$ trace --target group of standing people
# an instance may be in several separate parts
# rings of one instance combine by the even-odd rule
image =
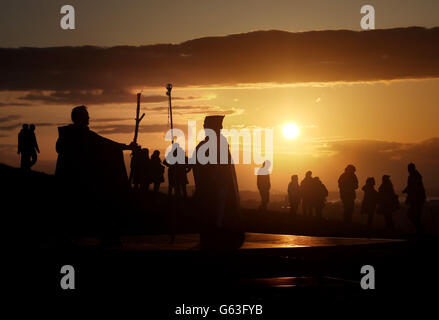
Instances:
[[[72,110],[72,124],[58,128],[59,136],[56,146],[58,157],[56,175],[60,181],[72,185],[71,181],[75,181],[73,189],[90,191],[99,190],[116,194],[126,182],[136,188],[149,189],[149,185],[153,184],[153,189],[156,193],[164,179],[165,166],[168,166],[169,196],[173,193],[178,197],[187,197],[186,185],[188,184],[187,173],[193,169],[196,188],[196,197],[203,194],[201,203],[210,198],[206,193],[211,182],[214,186],[224,173],[228,178],[224,185],[225,191],[218,194],[222,203],[220,207],[224,209],[225,193],[231,197],[231,204],[239,201],[234,165],[227,168],[225,172],[212,170],[218,166],[213,167],[197,164],[189,165],[184,151],[177,143],[173,143],[171,151],[168,155],[173,157],[182,152],[185,158],[184,164],[175,163],[167,158],[162,163],[159,150],[155,150],[149,158],[149,150],[133,143],[129,145],[118,143],[100,136],[89,129],[89,116],[85,106],[78,106]],[[292,175],[288,188],[288,194],[291,215],[296,215],[301,203],[304,216],[314,216],[321,218],[328,194],[327,188],[318,177],[313,177],[312,172],[308,171],[299,186],[298,175]],[[392,213],[401,207],[389,175],[383,175],[380,187],[376,190],[374,177],[369,177],[363,187],[364,195],[360,212],[368,216],[368,224],[372,225],[375,213],[382,215],[385,219],[387,228],[394,228]],[[409,175],[406,187],[403,192],[407,195],[408,215],[418,232],[422,232],[421,218],[426,196],[421,174],[411,162],[408,166]],[[337,181],[344,209],[343,216],[345,223],[350,223],[355,209],[356,190],[359,186],[354,165],[348,165]],[[39,150],[35,134],[35,125],[24,124],[18,136],[18,154],[21,154],[21,167],[28,170],[36,163]],[[266,161],[258,171],[257,184],[261,197],[261,210],[266,210],[269,200],[271,163]],[[214,128],[220,137],[223,116],[208,116],[205,120],[205,128]],[[132,150],[131,174],[127,180],[122,150]],[[228,216],[224,210],[220,210],[220,217]],[[208,176],[210,183],[204,183]],[[202,146],[207,140],[198,145]],[[213,207],[206,203],[206,207]]]
[[[17,154],[21,155],[20,167],[29,170],[37,161],[37,155],[40,151],[38,145],[35,133],[35,124],[23,124],[21,129],[18,135],[18,147]]]
[[[292,175],[291,180],[288,185],[288,197],[290,208],[290,213],[295,217],[301,204],[303,216],[315,216],[322,219],[322,211],[325,206],[328,191],[326,187],[318,177],[313,177],[311,171],[308,171],[299,185],[298,175]],[[375,187],[376,183],[374,177],[368,177],[365,184],[362,188],[364,195],[361,206],[361,214],[367,215],[368,219],[368,225],[372,226],[375,213],[384,217],[387,228],[393,229],[394,225],[392,213],[400,209],[399,197],[396,193],[392,182],[389,175],[383,175],[381,184],[376,191]],[[407,186],[402,192],[407,194],[406,203],[408,206],[408,216],[410,220],[416,228],[418,232],[422,232],[421,216],[426,198],[426,194],[421,175],[417,170],[415,164],[411,163],[407,166],[409,174]],[[340,198],[343,205],[343,221],[350,224],[355,210],[356,191],[359,187],[359,183],[356,174],[356,167],[350,164],[345,169],[338,179],[338,183]],[[269,199],[269,191],[271,186],[269,172],[263,172],[265,162],[259,172],[264,175],[258,175],[257,180],[257,184],[261,197],[261,201],[260,210],[266,210]]]
[[[387,228],[393,229],[394,226],[392,214],[400,208],[399,198],[395,191],[389,175],[383,175],[381,186],[375,191],[375,179],[372,177],[367,178],[366,183],[363,187],[364,195],[360,213],[368,215],[368,226],[372,225],[375,213],[382,215],[385,219]],[[408,215],[409,219],[415,227],[418,233],[422,232],[421,216],[426,198],[426,194],[422,178],[414,163],[409,163],[408,168],[409,175],[406,188],[402,191],[407,195],[405,203],[408,205]]]
[[[311,216],[315,215],[318,219],[322,218],[322,212],[325,205],[328,194],[328,191],[326,187],[322,182],[319,177],[313,177],[311,171],[307,171],[304,179],[299,184],[297,175],[292,175],[290,183],[288,185],[288,196],[290,207],[290,213],[294,216],[297,214],[300,203],[302,204],[302,211],[304,216]]]
[[[322,211],[325,206],[328,195],[328,191],[326,187],[322,182],[319,177],[313,177],[311,171],[308,171],[299,185],[298,175],[292,175],[290,183],[288,185],[288,197],[291,215],[295,216],[297,214],[300,204],[302,204],[302,211],[304,216],[314,216],[318,218],[322,218]],[[269,170],[271,163],[266,160],[258,170],[257,175],[257,185],[261,198],[261,203],[259,207],[259,211],[266,211],[269,201],[269,194],[271,186]]]
[[[191,166],[188,165],[187,157],[185,155],[185,164],[175,163],[169,159],[172,154],[175,158],[177,153],[185,151],[177,143],[173,143],[171,151],[162,162],[160,158],[160,150],[155,150],[149,158],[149,149],[137,147],[132,153],[131,157],[130,174],[129,178],[130,184],[136,189],[149,190],[149,186],[152,184],[155,193],[159,192],[160,184],[164,182],[165,165],[168,169],[168,195],[174,195],[178,197],[182,196],[183,198],[187,198],[187,186],[188,182],[187,173],[191,170]]]
[[[149,153],[149,149],[145,148],[137,147],[133,151],[131,157],[129,182],[135,189],[139,189],[148,190],[150,185],[153,184],[153,190],[156,194],[159,191],[160,185],[164,180],[164,174],[165,168],[162,164],[160,157],[160,151],[155,149],[150,158]]]

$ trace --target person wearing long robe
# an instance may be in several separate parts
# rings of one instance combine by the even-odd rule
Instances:
[[[76,219],[78,215],[87,209],[95,215],[94,219],[88,216],[83,219],[87,221],[93,220],[101,230],[105,241],[113,237],[116,224],[117,215],[122,211],[122,207],[126,201],[129,183],[123,156],[123,150],[131,150],[137,146],[133,143],[129,145],[116,142],[103,137],[89,129],[89,115],[85,106],[78,106],[73,109],[71,114],[72,124],[58,128],[59,137],[56,143],[56,149],[58,156],[55,175],[61,187],[65,192],[66,210],[70,211],[72,220]],[[80,224],[76,224],[77,229],[84,226]],[[107,237],[108,233],[113,235]]]
[[[212,130],[214,136],[206,134],[206,138],[198,144],[194,151],[195,163],[193,166],[193,173],[195,184],[195,192],[194,196],[200,215],[201,220],[200,243],[202,249],[236,249],[240,247],[244,240],[244,235],[240,213],[240,204],[239,193],[235,169],[230,152],[227,140],[221,133],[223,116],[207,116],[204,121],[204,128]],[[221,163],[220,154],[221,144],[226,147],[227,157],[226,155],[227,163]],[[206,148],[207,143],[214,146],[216,148]],[[213,159],[206,162],[199,157]],[[216,151],[216,155],[208,153]]]

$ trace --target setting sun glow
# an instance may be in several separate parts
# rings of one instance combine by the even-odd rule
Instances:
[[[299,127],[295,124],[291,123],[287,123],[289,124],[284,125],[283,129],[283,133],[286,138],[289,139],[293,139],[297,138],[300,132]]]

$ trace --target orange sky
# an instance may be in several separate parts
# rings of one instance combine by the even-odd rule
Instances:
[[[438,110],[434,97],[439,87],[439,80],[409,80],[384,82],[273,86],[263,85],[244,88],[221,88],[209,87],[201,89],[174,88],[174,95],[184,97],[193,96],[197,99],[177,103],[181,105],[213,106],[211,110],[228,110],[234,113],[226,116],[224,123],[225,128],[255,127],[274,128],[274,145],[275,159],[272,180],[273,190],[280,190],[284,189],[290,175],[296,172],[301,178],[305,170],[310,169],[320,176],[330,189],[335,190],[337,176],[343,169],[346,164],[357,160],[349,154],[349,150],[339,150],[331,144],[352,140],[376,140],[385,142],[418,143],[433,137],[439,137],[439,130],[437,126]],[[44,124],[36,129],[41,149],[40,160],[36,168],[53,172],[56,155],[54,148],[57,134],[56,124],[68,123],[71,106],[34,106],[30,114],[28,108],[19,106],[0,109],[0,116],[20,115],[19,122],[31,122]],[[111,127],[118,131],[118,126],[129,126],[128,133],[107,133],[103,135],[115,140],[127,143],[132,140],[133,117],[135,112],[135,103],[126,105],[114,104],[90,106],[91,127],[99,132],[100,127]],[[167,125],[167,110],[147,111],[155,107],[166,106],[166,102],[142,104],[147,115],[142,124],[145,128],[153,123]],[[159,132],[142,132],[139,137],[139,143],[152,149],[165,149],[168,143],[164,141],[164,131]],[[11,150],[5,149],[2,153],[3,161],[13,165],[18,165],[18,156],[14,154],[16,137],[19,127],[0,138],[1,144],[14,146]],[[361,179],[370,174],[377,176],[395,170],[394,166],[388,162],[382,165],[368,161],[358,168]],[[253,165],[241,166],[238,173],[241,189],[255,189],[252,171]],[[184,114],[177,109],[173,116],[176,124],[186,124],[188,120],[197,120],[200,126],[205,113],[203,109],[197,114]],[[299,138],[292,140],[286,139],[281,130],[284,123],[296,123],[300,129]],[[164,94],[164,89],[157,90],[144,90],[143,95]],[[405,171],[401,171],[397,182],[402,186]],[[405,163],[401,163],[398,170],[404,170]],[[48,120],[55,125],[43,126]],[[103,122],[93,122],[93,119],[108,120]],[[128,119],[112,122],[111,119]]]
[[[70,108],[79,104],[87,104],[91,117],[91,128],[112,139],[128,143],[132,140],[135,109],[135,92],[143,88],[142,107],[147,116],[142,123],[139,141],[143,146],[163,151],[167,144],[163,139],[168,120],[164,85],[168,82],[174,83],[174,123],[185,126],[188,120],[197,120],[200,126],[205,114],[226,114],[224,128],[274,128],[274,165],[272,177],[273,191],[284,192],[290,176],[297,173],[301,180],[306,170],[311,169],[331,190],[335,190],[337,177],[348,163],[357,164],[360,183],[368,176],[392,175],[397,189],[402,189],[406,175],[406,163],[416,161],[428,185],[439,194],[439,184],[436,180],[439,168],[439,141],[437,92],[439,88],[439,29],[416,28],[359,32],[339,31],[343,29],[359,30],[361,1],[278,1],[274,4],[267,1],[180,1],[165,9],[160,1],[105,1],[106,11],[99,10],[104,2],[71,1],[78,11],[78,29],[68,34],[59,30],[59,1],[41,4],[23,0],[1,4],[0,17],[6,27],[0,30],[0,161],[16,166],[20,162],[16,153],[16,136],[22,123],[36,123],[41,152],[36,169],[53,173],[56,156],[54,148],[58,125],[69,123]],[[377,28],[394,28],[418,25],[430,28],[439,25],[438,1],[379,1],[369,1],[377,11]],[[254,165],[238,167],[240,189],[255,189]],[[285,123],[296,123],[301,132],[297,139],[288,140],[281,133]],[[140,47],[77,47],[85,44],[110,46],[123,45],[145,45]],[[248,31],[275,29],[284,31],[265,31],[241,34]],[[306,30],[340,30],[297,33]],[[40,47],[9,49],[5,48],[22,46]],[[175,44],[154,46],[154,42]],[[45,48],[66,45],[75,47]]]

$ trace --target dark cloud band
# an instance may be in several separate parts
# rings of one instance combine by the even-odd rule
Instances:
[[[413,27],[359,32],[345,30],[296,33],[277,31],[262,31],[219,37],[202,38],[174,45],[122,46],[106,48],[86,46],[82,47],[22,48],[0,48],[0,68],[2,72],[0,79],[0,90],[69,90],[73,91],[99,89],[113,91],[150,86],[163,86],[170,81],[178,86],[217,85],[231,85],[243,83],[275,82],[280,83],[348,81],[366,81],[439,77],[439,27],[429,29]],[[67,99],[71,103],[71,98],[59,94],[49,98],[57,101]],[[28,96],[27,100],[41,97]],[[127,100],[119,96],[119,102]],[[91,99],[89,95],[80,98]],[[110,98],[118,100],[117,95]]]

